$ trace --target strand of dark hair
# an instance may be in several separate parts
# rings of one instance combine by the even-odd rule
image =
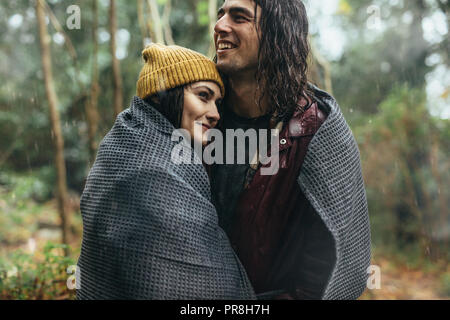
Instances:
[[[310,46],[308,41],[309,25],[305,6],[301,0],[253,0],[262,8],[260,22],[257,27],[261,33],[257,73],[256,78],[259,87],[263,89],[264,95],[268,95],[270,106],[269,112],[273,113],[279,121],[288,121],[297,109],[302,98],[308,99],[309,92],[307,75]],[[256,15],[256,4],[255,6],[255,17]],[[260,104],[263,97],[260,97]]]
[[[179,129],[181,126],[184,102],[184,92],[185,86],[180,86],[175,88],[164,91],[159,92],[151,96],[146,97],[144,101],[155,108],[159,112],[168,119],[171,124],[176,128],[174,129]]]

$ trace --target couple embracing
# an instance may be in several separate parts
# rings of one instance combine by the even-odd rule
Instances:
[[[357,299],[365,289],[370,257],[370,233],[367,204],[357,144],[335,100],[328,94],[309,83],[307,77],[307,60],[309,55],[307,14],[302,0],[225,0],[219,11],[214,36],[217,53],[214,62],[194,51],[176,46],[151,45],[143,51],[144,65],[137,83],[137,94],[130,107],[119,115],[113,127],[101,143],[95,163],[89,174],[81,200],[83,223],[83,240],[79,262],[79,299],[323,299]],[[245,163],[175,163],[171,154],[177,142],[172,139],[174,131],[182,128],[192,140],[187,149],[196,144],[206,148],[210,140],[208,134],[214,128],[224,132],[228,130],[277,130],[279,169],[271,175],[261,173],[269,165],[258,158],[258,152],[246,144],[243,149],[226,140],[224,152],[245,153]]]

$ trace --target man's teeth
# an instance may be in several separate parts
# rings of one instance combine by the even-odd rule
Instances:
[[[230,49],[234,48],[233,47],[233,45],[229,43],[220,43],[218,46],[219,50]]]

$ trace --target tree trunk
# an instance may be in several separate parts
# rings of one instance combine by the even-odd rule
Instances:
[[[315,46],[314,41],[312,37],[310,37],[311,55],[311,59],[309,71],[309,75],[313,83],[315,83],[329,93],[333,95],[333,91],[331,75],[331,67],[329,63],[320,53]]]
[[[425,39],[422,24],[426,13],[427,7],[424,0],[406,1],[406,8],[412,12],[413,20],[409,27],[409,34],[411,39],[407,44],[408,59],[414,59],[413,68],[404,71],[409,82],[411,82],[413,87],[424,88],[426,81],[426,75],[431,69],[426,64],[426,60],[430,52],[430,44]]]
[[[156,38],[151,40],[156,43],[165,44],[164,39],[162,26],[161,19],[158,8],[158,5],[156,0],[148,0],[148,5],[150,9],[152,19],[153,23],[152,24],[154,35]]]
[[[157,38],[156,34],[154,30],[154,21],[152,21],[152,19],[147,18],[146,20],[145,18],[147,28],[150,38],[151,41],[149,42],[156,42],[156,38]],[[147,16],[151,16],[152,14],[149,5],[145,6]]]
[[[172,4],[171,0],[166,0],[166,2],[162,19],[162,22],[165,40],[167,45],[174,45],[175,43],[173,39],[172,30],[170,24],[170,17],[172,8]]]
[[[98,13],[97,0],[93,0],[93,24],[92,28],[93,48],[92,78],[89,98],[85,106],[86,118],[88,126],[89,153],[90,157],[90,165],[92,165],[95,160],[97,149],[97,144],[96,137],[97,139],[98,121],[98,96],[99,92],[98,75],[98,41],[97,37],[98,21]]]
[[[42,64],[46,91],[49,107],[49,113],[52,130],[52,134],[55,152],[55,165],[57,172],[57,196],[59,213],[61,222],[62,238],[62,242],[67,244],[69,236],[69,216],[67,211],[66,202],[67,196],[66,169],[64,157],[64,142],[62,134],[60,119],[58,108],[58,102],[54,86],[52,71],[51,54],[49,42],[51,38],[48,34],[45,20],[44,5],[43,0],[36,0],[36,12],[39,31]]]
[[[116,55],[116,31],[117,27],[116,14],[116,9],[115,0],[110,0],[109,21],[110,19],[110,47],[112,59],[113,75],[114,97],[114,114],[116,118],[123,108],[123,102],[122,83],[120,67],[120,63]]]
[[[144,1],[142,0],[137,0],[137,11],[138,21],[140,28],[142,40],[142,47],[145,48],[146,46],[146,39],[149,35],[148,34],[147,26],[145,22],[145,18],[144,11],[145,10],[144,5]]]
[[[216,51],[215,46],[214,39],[213,34],[214,36],[214,29],[217,19],[217,9],[218,11],[217,4],[217,0],[209,0],[209,11],[208,9],[209,17],[209,35],[211,38],[208,54],[209,57],[212,58],[215,56]]]

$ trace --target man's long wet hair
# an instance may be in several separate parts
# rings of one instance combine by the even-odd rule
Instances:
[[[308,41],[309,25],[305,6],[301,0],[254,0],[255,3],[261,7],[261,19],[257,27],[261,34],[256,78],[258,85],[269,98],[270,112],[275,114],[278,120],[286,121],[291,118],[293,114],[298,107],[302,97],[307,100],[308,90],[307,83],[308,59],[310,51],[310,46]],[[255,7],[255,18],[256,16],[256,5]]]

